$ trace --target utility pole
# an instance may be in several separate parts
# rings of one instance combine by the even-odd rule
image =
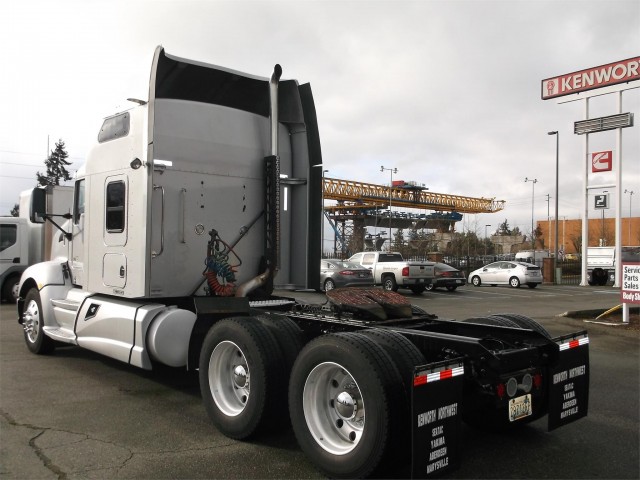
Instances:
[[[535,187],[535,183],[539,182],[538,181],[537,179],[528,179],[528,177],[526,177],[524,181],[527,182],[532,182],[532,207],[531,224],[532,250],[536,251],[535,250],[535,243],[534,222],[534,209]]]

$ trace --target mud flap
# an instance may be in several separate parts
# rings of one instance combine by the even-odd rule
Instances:
[[[462,358],[415,367],[414,372],[412,395],[412,478],[426,478],[438,476],[447,471],[456,468],[459,462],[459,442],[461,434],[461,424],[464,370]]]
[[[586,330],[552,339],[559,347],[558,362],[555,367],[550,368],[548,430],[553,430],[586,416],[588,409],[589,385],[589,340]]]

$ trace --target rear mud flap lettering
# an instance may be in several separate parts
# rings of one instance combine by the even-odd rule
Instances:
[[[589,339],[586,331],[564,336],[553,339],[559,347],[559,359],[558,364],[550,369],[549,393],[548,431],[553,430],[586,416],[588,411],[589,389]]]
[[[412,395],[412,478],[427,478],[439,476],[444,472],[456,468],[459,462],[459,442],[461,434],[461,424],[464,369],[462,359],[456,359],[451,361],[441,362],[415,367],[414,372]]]

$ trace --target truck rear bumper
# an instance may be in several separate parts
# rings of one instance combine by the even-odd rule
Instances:
[[[428,285],[432,283],[433,282],[433,278],[403,278],[402,281],[402,285]]]

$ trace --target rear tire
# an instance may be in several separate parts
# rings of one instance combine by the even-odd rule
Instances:
[[[288,380],[292,366],[304,345],[304,336],[302,331],[294,321],[287,317],[282,315],[260,315],[255,318],[270,331],[276,340],[283,354],[285,363],[285,375]]]
[[[519,328],[519,325],[515,322],[507,318],[499,316],[490,316],[486,317],[472,317],[461,321],[467,323],[473,323],[482,325],[493,326],[498,326],[514,328]]]
[[[536,283],[527,283],[528,287],[532,289],[537,287],[539,285]]]
[[[225,435],[234,439],[245,439],[261,430],[266,429],[282,418],[283,404],[281,392],[286,391],[285,364],[282,353],[276,340],[269,330],[256,319],[249,317],[240,317],[221,320],[212,327],[205,338],[200,355],[199,370],[200,389],[205,407],[210,418],[216,427]]]
[[[383,471],[385,464],[392,469],[398,459],[410,455],[410,448],[402,448],[404,443],[410,441],[408,417],[403,417],[399,406],[404,401],[400,375],[393,361],[381,346],[366,336],[354,333],[340,333],[320,336],[304,347],[294,365],[291,376],[289,392],[289,402],[292,426],[300,447],[311,461],[327,476],[333,478],[362,478],[373,474],[388,477]]]
[[[333,290],[335,287],[335,282],[331,279],[327,279],[324,284],[324,288],[325,292],[328,291]]]
[[[12,275],[6,279],[3,285],[2,290],[2,298],[8,303],[15,304],[18,299],[19,293],[18,289],[20,281],[20,275]]]
[[[36,288],[32,288],[28,292],[25,298],[25,304],[22,317],[24,332],[24,336],[27,346],[32,353],[39,354],[49,354],[53,352],[55,348],[55,342],[50,338],[45,335],[43,328],[45,324],[40,295]]]
[[[457,286],[448,286],[445,288],[449,291],[455,291],[457,288]]]
[[[401,376],[405,389],[407,408],[410,406],[413,383],[414,366],[423,365],[427,363],[425,357],[415,345],[404,336],[396,332],[388,330],[369,329],[360,331],[357,333],[372,339],[382,347],[393,360]]]
[[[397,292],[398,290],[398,286],[394,276],[392,275],[388,275],[383,278],[383,283],[382,285],[384,290],[389,291]]]
[[[426,289],[426,287],[424,286],[414,286],[410,287],[410,289],[413,293],[414,294],[418,295],[423,293]]]
[[[536,321],[528,317],[522,315],[506,313],[506,314],[501,313],[490,316],[490,318],[497,317],[507,319],[512,322],[516,323],[518,327],[535,331],[539,333],[547,338],[552,338],[548,331],[540,324]]]
[[[436,289],[437,288],[435,284],[431,283],[431,284],[426,285],[426,290],[428,291],[432,291]]]

